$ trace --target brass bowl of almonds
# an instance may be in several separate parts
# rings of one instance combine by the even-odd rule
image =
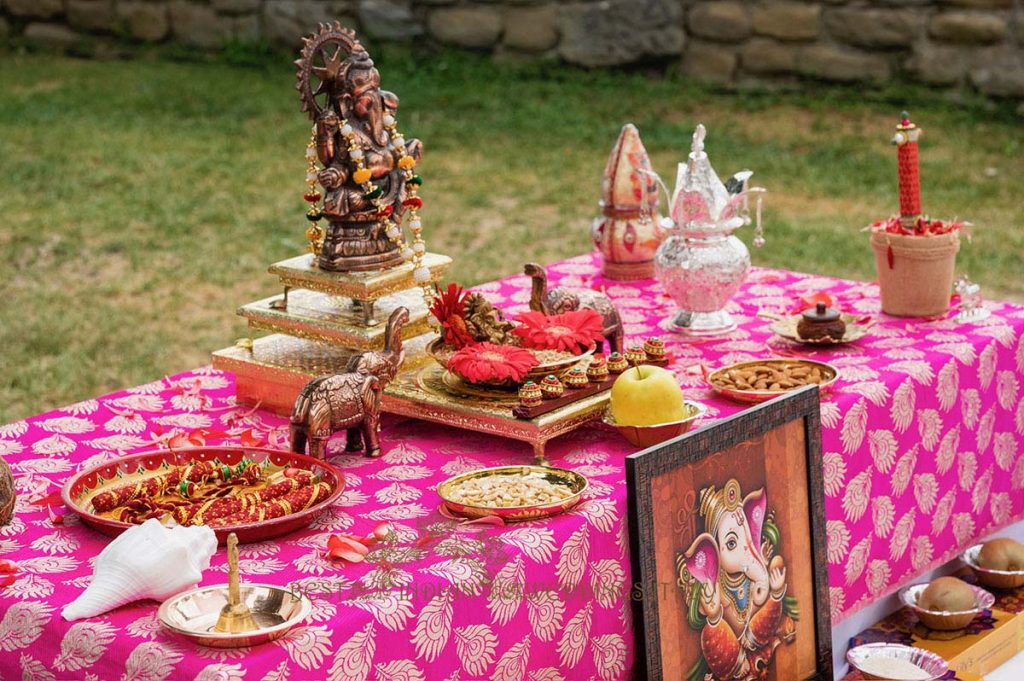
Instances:
[[[707,375],[707,381],[713,390],[730,399],[746,403],[757,403],[765,401],[810,384],[817,384],[821,391],[826,391],[839,376],[838,370],[831,365],[810,360],[794,359],[771,359],[737,363],[720,368]]]
[[[482,469],[454,476],[443,482],[437,488],[446,508],[453,514],[472,519],[490,516],[497,516],[508,522],[531,520],[548,517],[566,511],[577,504],[588,485],[586,477],[570,470],[534,465],[517,465]]]

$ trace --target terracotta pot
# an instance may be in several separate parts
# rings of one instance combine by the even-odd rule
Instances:
[[[875,256],[883,311],[889,315],[911,317],[932,317],[942,315],[948,311],[954,276],[956,255],[961,245],[957,232],[932,236],[901,235],[882,232],[872,232],[870,240]]]

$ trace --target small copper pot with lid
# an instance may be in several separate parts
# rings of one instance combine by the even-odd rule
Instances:
[[[815,307],[804,310],[797,326],[797,332],[800,337],[807,340],[814,340],[828,337],[837,341],[843,338],[846,330],[846,326],[838,310],[827,307],[825,303],[819,301]]]

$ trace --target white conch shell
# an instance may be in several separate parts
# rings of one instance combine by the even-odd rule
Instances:
[[[92,617],[137,600],[150,599],[161,601],[199,583],[217,548],[217,541],[213,530],[208,527],[165,527],[157,519],[150,519],[140,525],[128,529],[108,545],[96,558],[92,581],[82,594],[62,610],[62,616],[69,621]]]

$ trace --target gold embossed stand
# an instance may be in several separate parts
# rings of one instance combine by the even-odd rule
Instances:
[[[424,352],[425,344],[433,337],[425,334],[406,343],[406,362],[396,379],[384,390],[382,409],[386,412],[511,439],[530,444],[537,463],[544,463],[546,442],[602,417],[611,393],[606,389],[531,419],[516,418],[511,410],[519,403],[515,393],[474,389],[455,379]],[[214,366],[235,373],[238,398],[241,403],[260,406],[280,414],[290,414],[295,398],[307,381],[319,374],[343,372],[352,351],[282,334],[276,334],[255,340],[251,349],[235,346],[213,353]]]
[[[343,373],[350,357],[357,352],[383,349],[386,319],[396,307],[403,306],[410,310],[410,318],[402,331],[407,357],[420,353],[432,336],[421,288],[412,278],[413,265],[405,264],[377,272],[330,272],[318,268],[311,253],[272,264],[269,269],[283,287],[283,293],[240,306],[238,311],[253,332],[271,332],[271,335],[213,352],[213,367],[236,373],[238,401],[248,404],[258,404],[277,413],[289,414],[299,390],[311,379],[324,374]],[[427,253],[423,263],[430,270],[432,283],[441,280],[452,260],[447,256]]]
[[[272,264],[268,271],[277,277],[283,287],[283,294],[242,306],[238,313],[247,319],[252,330],[271,331],[332,343],[339,343],[352,348],[365,350],[380,349],[383,345],[383,322],[395,307],[402,305],[410,309],[410,318],[403,330],[403,338],[411,338],[429,331],[428,310],[412,278],[413,265],[408,263],[385,270],[373,272],[330,272],[318,268],[311,253]],[[440,281],[452,261],[448,256],[427,253],[423,264],[431,271],[431,282]]]
[[[253,340],[251,348],[238,345],[215,351],[211,356],[214,368],[235,373],[237,398],[240,404],[256,405],[278,414],[289,415],[300,390],[311,378],[326,374],[342,373],[354,351],[344,348],[282,334],[274,334]]]
[[[473,388],[454,378],[425,353],[427,343],[437,337],[431,332],[420,288],[413,285],[411,264],[376,272],[330,272],[318,269],[311,254],[279,262],[268,268],[284,288],[283,293],[241,306],[238,311],[253,331],[271,331],[270,335],[213,352],[213,367],[235,373],[238,402],[255,405],[283,415],[291,414],[294,401],[303,386],[315,376],[344,372],[353,353],[383,348],[384,320],[399,304],[410,309],[410,320],[403,330],[406,360],[400,373],[384,392],[382,411],[521,441],[531,446],[536,461],[543,463],[546,442],[602,417],[610,396],[606,389],[532,418],[517,418],[511,410],[519,404],[516,393]],[[452,260],[445,255],[427,254],[424,260],[434,282],[440,280]]]

